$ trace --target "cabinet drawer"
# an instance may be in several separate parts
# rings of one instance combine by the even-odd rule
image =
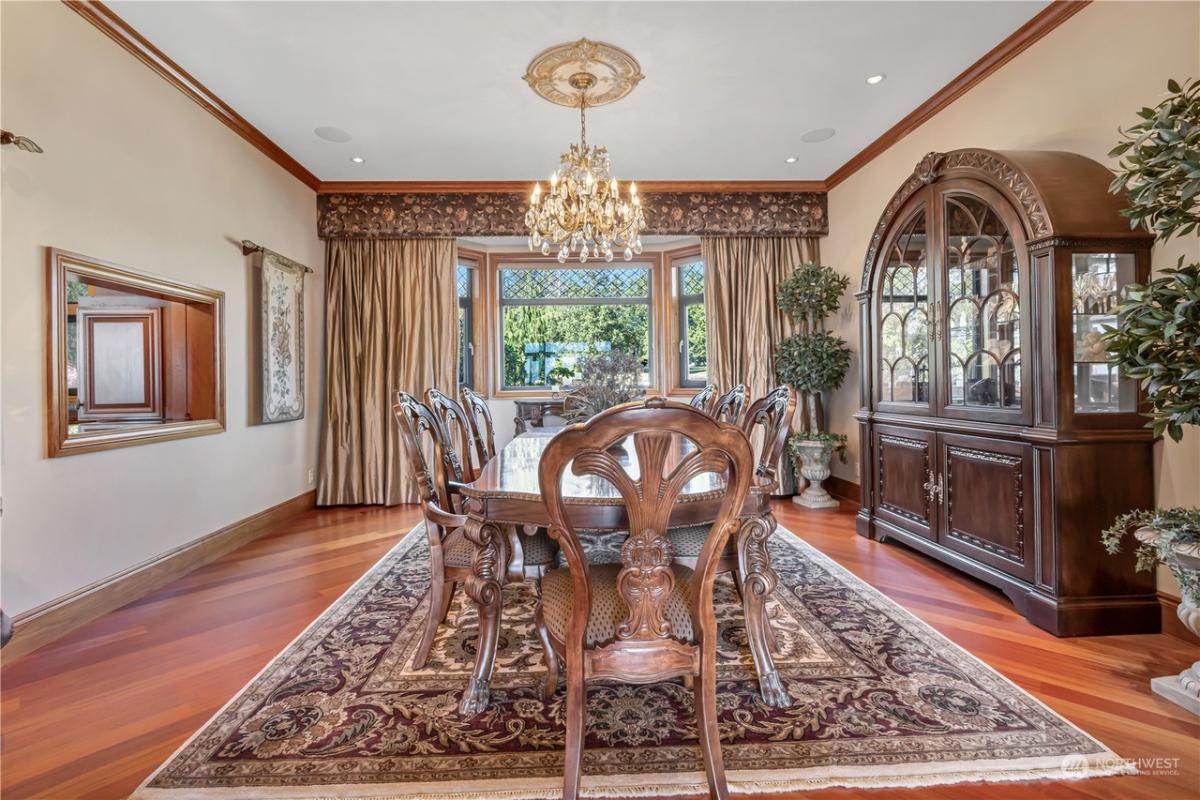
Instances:
[[[942,545],[1016,577],[1032,581],[1035,561],[1034,520],[1033,452],[1029,444],[954,434],[939,434],[940,470],[944,483],[943,503],[938,539]]]

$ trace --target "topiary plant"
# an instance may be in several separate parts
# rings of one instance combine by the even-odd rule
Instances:
[[[1200,264],[1184,264],[1181,257],[1175,269],[1166,269],[1145,285],[1129,285],[1118,308],[1117,327],[1108,327],[1103,338],[1111,360],[1123,367],[1126,375],[1140,380],[1152,409],[1149,424],[1157,437],[1165,432],[1176,442],[1183,438],[1183,425],[1200,425]],[[1189,81],[1184,89],[1174,80],[1167,82],[1171,95],[1154,109],[1143,108],[1139,115],[1143,121],[1121,133],[1127,138],[1109,154],[1123,157],[1110,191],[1127,192],[1130,205],[1124,212],[1134,226],[1145,223],[1159,240],[1195,231],[1200,221],[1200,81]],[[1122,539],[1131,532],[1138,538],[1137,569],[1151,569],[1156,562],[1169,566],[1184,592],[1178,616],[1196,634],[1200,596],[1200,509],[1173,508],[1149,511],[1139,510],[1118,517],[1100,536],[1109,554],[1118,552]]]
[[[1176,80],[1169,80],[1167,86],[1171,94],[1154,108],[1143,108],[1138,114],[1142,121],[1119,133],[1126,139],[1110,151],[1109,157],[1122,157],[1111,188],[1112,193],[1128,192],[1129,207],[1120,213],[1130,218],[1132,228],[1144,223],[1163,242],[1174,234],[1187,234],[1200,227],[1200,80],[1190,80],[1182,88]]]
[[[806,403],[808,423],[807,428],[815,433],[823,430],[822,395],[840,386],[849,368],[850,350],[845,340],[823,330],[825,318],[839,308],[842,296],[848,287],[850,278],[839,274],[830,267],[812,263],[801,265],[780,284],[777,293],[777,306],[795,321],[797,332],[781,342],[775,354],[776,370],[779,379],[794,387]]]
[[[1151,406],[1149,427],[1153,428],[1156,438],[1165,432],[1175,441],[1181,441],[1183,424],[1200,425],[1200,264],[1184,264],[1181,257],[1176,268],[1161,270],[1161,276],[1144,285],[1132,284],[1126,288],[1124,298],[1118,306],[1118,327],[1107,326],[1103,337],[1110,360],[1123,368],[1126,376],[1140,380]]]

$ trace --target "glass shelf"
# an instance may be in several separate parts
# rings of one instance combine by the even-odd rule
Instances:
[[[1119,367],[1109,363],[1103,337],[1106,327],[1115,327],[1117,323],[1116,311],[1123,287],[1135,279],[1135,256],[1131,253],[1077,253],[1072,256],[1072,328],[1074,344],[1074,406],[1076,413],[1131,413],[1137,410],[1137,382],[1125,377]]]

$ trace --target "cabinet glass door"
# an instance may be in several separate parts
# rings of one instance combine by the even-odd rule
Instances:
[[[890,244],[879,286],[878,401],[883,404],[917,404],[928,406],[930,399],[929,366],[929,318],[930,286],[928,262],[928,242],[925,211],[921,208],[908,222]]]
[[[1117,323],[1116,309],[1122,287],[1136,280],[1136,259],[1133,253],[1073,253],[1072,258],[1072,327],[1073,341],[1074,408],[1076,413],[1131,413],[1137,411],[1138,395],[1136,381],[1124,377],[1119,367],[1108,363],[1102,335],[1106,326],[1115,327]]]
[[[948,371],[943,381],[946,393],[941,404],[952,414],[985,410],[1021,412],[1023,394],[1021,360],[1021,283],[1018,247],[1008,226],[994,208],[973,194],[953,192],[945,195],[945,258],[944,285],[945,309],[937,309],[938,324],[944,326],[944,363]]]

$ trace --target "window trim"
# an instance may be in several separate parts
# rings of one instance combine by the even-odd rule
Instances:
[[[501,386],[503,349],[500,334],[499,270],[522,265],[533,267],[568,267],[573,263],[559,264],[556,257],[518,251],[480,251],[459,247],[459,253],[477,260],[478,265],[474,287],[474,321],[475,351],[474,370],[477,393],[489,399],[545,398],[553,394],[549,388],[505,389]],[[675,282],[672,278],[671,260],[700,256],[699,242],[672,250],[645,251],[635,262],[651,266],[651,303],[650,384],[646,393],[689,399],[700,389],[680,385],[677,356],[679,336]],[[600,268],[612,265],[606,262],[590,263],[584,266]],[[614,260],[615,265],[627,263]]]
[[[690,305],[696,304],[698,298],[701,304],[705,304],[705,294],[695,295],[683,295],[679,277],[679,268],[685,264],[699,261],[703,263],[699,246],[697,246],[670,252],[665,260],[667,264],[667,279],[672,287],[671,305],[673,312],[674,335],[671,344],[670,359],[673,363],[673,377],[672,388],[681,392],[696,393],[703,389],[707,381],[692,381],[686,377],[687,371],[685,301]],[[707,291],[707,267],[705,273],[705,288]]]
[[[555,256],[546,257],[539,254],[488,253],[487,282],[489,286],[487,339],[489,347],[488,358],[493,380],[491,386],[492,396],[498,398],[547,397],[557,391],[548,387],[508,388],[503,385],[502,305],[556,305],[560,303],[537,301],[503,304],[499,283],[500,271],[507,269],[601,269],[628,266],[648,267],[650,274],[650,296],[646,304],[650,313],[649,358],[649,385],[646,390],[649,395],[659,393],[661,384],[661,336],[662,318],[660,313],[662,260],[659,252],[647,252],[629,262],[590,262],[582,265],[576,260],[560,264]],[[604,299],[593,304],[625,304],[616,299]]]
[[[663,279],[668,289],[668,300],[666,307],[669,339],[665,351],[667,355],[666,374],[668,378],[667,394],[674,396],[691,396],[702,390],[704,384],[696,385],[688,385],[684,379],[684,361],[681,357],[683,344],[683,331],[682,298],[678,281],[676,279],[676,269],[681,263],[702,259],[701,246],[697,243],[685,247],[663,252],[664,272]],[[707,291],[707,264],[705,285]]]
[[[467,343],[470,349],[467,359],[467,367],[471,376],[470,388],[480,394],[486,396],[484,387],[488,386],[486,365],[487,359],[487,333],[486,320],[480,319],[481,291],[487,281],[483,280],[486,270],[486,253],[458,246],[456,256],[456,287],[455,296],[458,307],[463,307],[463,300],[467,299],[466,320],[470,327]],[[471,270],[471,290],[469,298],[458,298],[457,293],[457,269],[460,265]],[[461,388],[457,381],[458,369],[457,359],[455,364],[456,388]]]

